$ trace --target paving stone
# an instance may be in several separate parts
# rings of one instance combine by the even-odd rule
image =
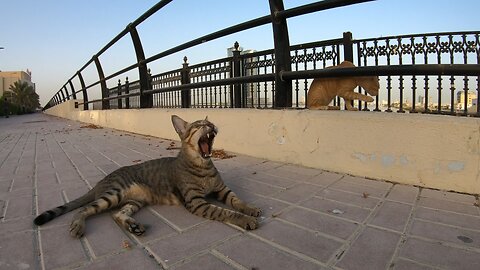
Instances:
[[[199,268],[204,269],[226,270],[230,269],[232,270],[237,269],[227,264],[216,257],[209,253],[206,254],[198,257],[194,258],[190,261],[178,267],[175,267],[175,270],[198,270]]]
[[[346,269],[388,269],[390,260],[391,260],[398,242],[400,239],[400,234],[397,234],[381,230],[367,227],[353,243],[351,247],[347,250],[340,260],[336,265],[337,266]]]
[[[12,219],[16,218],[27,217],[32,215],[32,199],[33,198],[24,196],[25,197],[14,197],[9,200],[7,206],[6,210],[5,219]]]
[[[243,155],[236,155],[233,159],[229,159],[227,160],[235,163],[238,165],[243,167],[244,166],[248,167],[263,163],[266,160],[259,158]]]
[[[287,178],[298,181],[305,181],[305,180],[313,177],[320,174],[320,172],[318,169],[314,169],[288,164],[278,167],[265,171],[263,172],[265,173],[274,176],[280,177]]]
[[[37,184],[37,188],[42,189],[40,188],[44,188],[47,186],[54,185],[58,185],[59,183],[58,177],[55,171],[51,169],[48,169],[50,170],[41,173],[37,173],[37,178],[36,180]]]
[[[33,186],[33,174],[29,175],[24,178],[17,175],[15,177],[12,184],[11,189],[12,191],[20,189],[28,188],[32,188]]]
[[[214,248],[224,255],[248,269],[273,270],[283,269],[300,270],[314,270],[326,269],[319,265],[308,262],[285,252],[277,249],[259,240],[248,237],[243,237],[229,241],[219,247]]]
[[[155,269],[161,269],[161,266],[152,258],[147,255],[147,253],[140,248],[136,248],[132,249],[125,249],[125,251],[117,255],[107,257],[96,260],[92,263],[78,269],[98,270],[111,269],[140,269],[144,270]]]
[[[441,241],[449,242],[470,247],[480,248],[480,231],[475,231],[432,223],[419,220],[414,220],[412,227],[410,231],[410,234]]]
[[[34,269],[38,268],[38,264],[36,260],[37,253],[34,249],[34,235],[33,231],[24,231],[17,233],[2,235],[4,234],[0,235],[0,269]]]
[[[394,185],[391,183],[387,182],[378,180],[368,179],[366,178],[349,175],[344,175],[346,176],[342,178],[342,181],[354,183],[359,184],[365,186],[374,187],[378,189],[384,190],[388,190]]]
[[[382,198],[386,195],[392,184],[387,183],[379,181],[368,180],[360,178],[350,176],[346,176],[337,182],[330,186],[330,188],[356,193],[362,195],[365,193],[372,197]]]
[[[32,197],[34,189],[31,187],[25,187],[27,188],[18,189],[10,191],[11,192],[0,193],[0,198],[6,201],[12,199],[12,198],[23,197]]]
[[[276,198],[287,202],[294,203],[305,200],[313,196],[323,188],[321,187],[309,184],[301,183],[298,184],[286,190],[283,190],[274,196]]]
[[[1,174],[4,175],[6,176],[4,177],[8,177],[10,178],[15,175],[15,171],[17,162],[16,161],[12,162],[8,162],[8,161],[4,163],[1,169]]]
[[[268,198],[262,198],[258,200],[257,200],[253,203],[252,204],[256,207],[260,208],[262,211],[261,216],[266,218],[280,215],[284,210],[286,208],[290,206],[289,204],[276,200]]]
[[[80,239],[72,238],[69,234],[68,226],[62,226],[60,227],[52,227],[40,230],[42,252],[45,268],[50,269],[72,265],[80,265],[88,260],[88,259],[84,251]]]
[[[378,211],[375,215],[370,224],[394,230],[399,232],[403,232],[407,223],[412,209],[411,205],[400,203],[395,202],[385,201]]]
[[[406,242],[401,249],[400,256],[403,257],[426,264],[445,269],[465,270],[480,269],[480,253],[472,251],[450,247],[437,242],[428,242],[418,239],[408,238]]]
[[[390,200],[406,203],[413,204],[416,200],[417,196],[419,192],[419,188],[411,186],[397,184],[393,186],[393,187],[389,194],[388,193],[387,199]]]
[[[34,173],[34,168],[33,166],[34,160],[30,161],[28,165],[22,164],[16,168],[15,175],[18,177],[32,177],[32,176]],[[21,161],[24,162],[28,162],[26,161]]]
[[[80,173],[83,178],[102,178],[106,175],[104,173],[100,171],[97,167],[92,164],[92,165],[85,166],[81,166],[78,168]]]
[[[0,221],[3,221],[5,212],[5,208],[6,208],[7,201],[5,199],[7,198],[3,198],[3,195],[1,200],[0,198]]]
[[[363,222],[367,218],[370,213],[370,210],[357,207],[338,202],[316,197],[315,197],[306,201],[301,204],[303,206],[311,209],[317,211],[331,215],[352,220],[358,222]],[[333,210],[339,210],[339,212],[335,211]]]
[[[294,208],[290,210],[281,214],[279,218],[313,230],[317,231],[340,238],[346,240],[353,234],[358,227],[358,225],[348,221],[343,220],[327,215],[317,213],[300,208]]]
[[[415,213],[415,217],[427,220],[456,226],[463,227],[470,229],[478,230],[480,227],[480,217],[473,216],[456,213],[420,207],[418,207]]]
[[[372,209],[379,203],[379,199],[371,197],[367,194],[360,195],[356,193],[351,193],[333,189],[325,189],[318,193],[316,196],[325,198],[341,202],[348,204],[352,204],[359,207],[365,208]]]
[[[225,184],[235,191],[234,187],[237,186],[241,188],[245,189],[253,193],[266,196],[271,196],[271,195],[280,191],[284,190],[285,189],[279,187],[275,187],[271,185],[265,184],[245,178],[238,179],[238,178],[234,180],[230,179],[224,179]]]
[[[207,223],[191,229],[183,233],[177,234],[148,244],[149,248],[160,258],[167,264],[170,265],[182,260],[182,258],[187,257],[208,249],[208,248],[216,243],[229,238],[237,234],[239,232],[229,226],[218,222],[210,221]]]
[[[67,183],[84,183],[81,177],[78,173],[77,171],[74,172],[66,174],[64,173],[59,174],[58,178],[60,183],[64,184]]]
[[[321,173],[320,174],[308,179],[303,179],[303,181],[318,185],[326,186],[330,185],[344,177],[344,175],[342,174],[334,173],[325,171],[321,171]]]
[[[49,173],[54,169],[51,158],[49,154],[43,154],[41,150],[39,150],[41,157],[37,157],[36,166],[36,172],[37,176],[42,174],[45,173]]]
[[[98,257],[106,255],[121,252],[124,248],[124,241],[128,241],[130,243],[128,236],[122,230],[115,222],[112,217],[110,213],[105,213],[97,215],[91,217],[86,220],[85,236],[89,243],[93,251],[94,255]],[[135,246],[132,243],[131,246]]]
[[[11,188],[12,182],[14,180],[3,180],[1,181],[0,182],[0,195],[4,194],[10,191],[10,186]]]
[[[116,170],[119,168],[120,168],[118,164],[112,163],[108,163],[110,164],[103,164],[97,165],[98,169],[100,169],[106,175],[107,175]]]
[[[438,199],[443,200],[448,200],[461,203],[469,204],[473,204],[475,201],[475,196],[471,195],[463,194],[452,192],[441,191],[437,190],[427,189],[422,189],[421,193],[421,197],[425,197]]]
[[[29,217],[19,218],[20,219],[7,220],[3,222],[0,222],[0,237],[9,235],[13,233],[21,232],[26,231],[33,231],[33,216],[27,216]],[[0,204],[0,210],[1,208],[1,202]]]
[[[282,188],[287,188],[292,186],[296,184],[297,182],[290,179],[275,176],[269,175],[261,172],[259,173],[252,174],[245,176],[246,178],[261,182],[267,184]]]
[[[435,268],[418,264],[408,260],[402,259],[400,258],[393,262],[394,268],[392,269],[397,270],[434,270],[438,268]]]
[[[319,261],[326,263],[330,257],[334,254],[336,250],[342,246],[342,243],[326,238],[322,236],[276,220],[271,221],[253,232],[253,233],[263,238],[278,244],[306,255]]]
[[[159,205],[155,205],[150,207],[160,215],[176,226],[182,230],[184,230],[195,225],[197,225],[206,221],[206,219],[195,215],[186,210],[183,206],[177,206]]]
[[[284,165],[284,163],[266,160],[264,160],[259,163],[249,166],[249,169],[256,171],[265,171],[273,169],[280,167]]]
[[[472,202],[472,204],[466,204],[450,201],[438,199],[421,197],[418,202],[418,205],[421,206],[437,209],[450,211],[472,215],[479,216],[478,207],[474,206]]]

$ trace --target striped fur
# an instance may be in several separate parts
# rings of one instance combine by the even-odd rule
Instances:
[[[206,218],[223,222],[234,224],[244,229],[255,229],[259,226],[256,217],[260,216],[261,210],[243,202],[224,184],[219,173],[210,158],[214,139],[218,131],[214,124],[206,119],[188,123],[173,114],[172,122],[182,142],[182,146],[178,156],[158,159],[120,168],[105,177],[91,190],[80,198],[45,212],[36,217],[34,221],[35,225],[41,225],[61,215],[81,207],[74,217],[70,227],[70,235],[78,238],[84,235],[86,217],[114,208],[121,208],[113,216],[115,221],[130,232],[136,235],[142,235],[146,228],[131,216],[145,205],[158,204],[181,204],[193,214]],[[205,199],[208,194],[214,194],[218,200],[229,206],[234,210],[223,208],[210,203]]]

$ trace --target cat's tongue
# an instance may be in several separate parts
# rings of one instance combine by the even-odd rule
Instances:
[[[201,146],[202,153],[204,157],[208,157],[210,153],[209,152],[209,147],[208,143],[202,143],[204,142],[200,143],[200,148]]]

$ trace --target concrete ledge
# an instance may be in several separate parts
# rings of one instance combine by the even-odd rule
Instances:
[[[143,109],[92,111],[84,111],[74,108],[75,101],[71,100],[49,109],[45,113],[65,118],[136,133],[177,140],[177,136],[171,124],[170,115],[177,114],[188,122],[207,117],[219,127],[220,132],[215,146],[226,150],[257,157],[359,176],[421,186],[474,194],[480,194],[480,119],[432,115],[336,111],[286,110],[228,109]]]

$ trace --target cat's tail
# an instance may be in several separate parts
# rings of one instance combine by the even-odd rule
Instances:
[[[82,196],[61,206],[54,208],[44,212],[38,216],[33,221],[35,225],[42,225],[52,220],[57,217],[76,209],[88,203],[93,201],[95,198],[95,192],[93,189],[88,192]]]

